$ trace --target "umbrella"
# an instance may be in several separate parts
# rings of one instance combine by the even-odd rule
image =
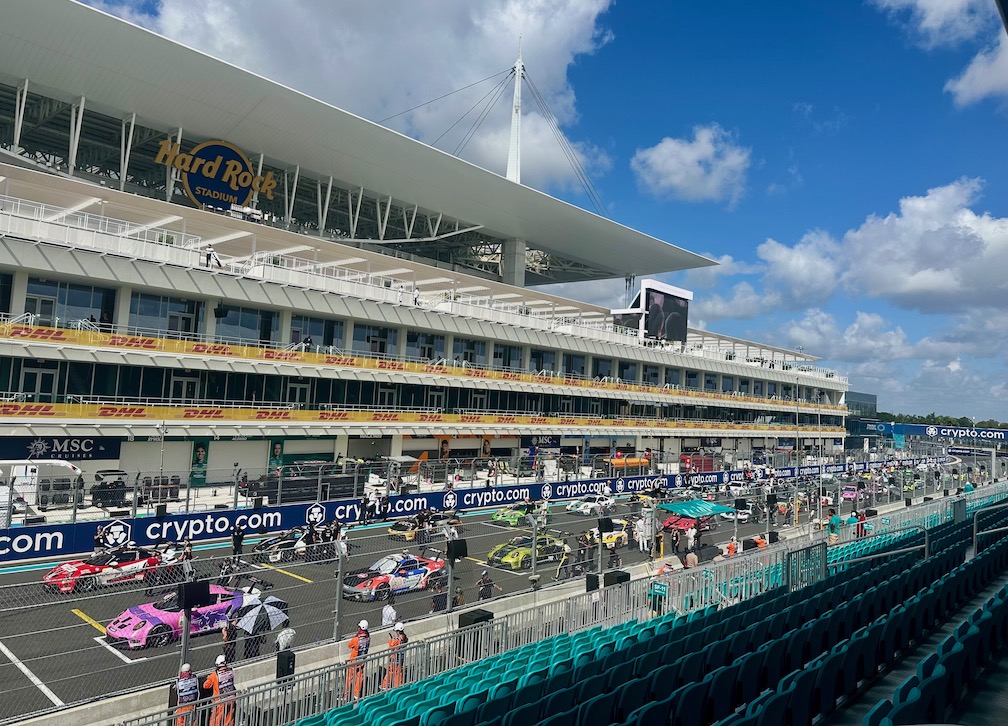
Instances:
[[[287,613],[288,604],[273,595],[262,599],[255,597],[246,597],[245,601],[232,617],[231,622],[237,628],[251,635],[269,631],[279,626],[288,624],[289,620]]]

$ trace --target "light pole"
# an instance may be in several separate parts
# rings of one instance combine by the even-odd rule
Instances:
[[[160,455],[159,478],[163,478],[164,472],[164,467],[165,440],[167,431],[166,427],[166,423],[163,421],[156,427],[160,437]]]
[[[800,424],[799,423],[799,398],[798,394],[799,386],[799,378],[796,373],[796,383],[794,391],[796,418],[796,437],[794,450],[795,452],[794,471],[795,485],[795,501],[794,514],[795,518],[794,525],[796,529],[799,525],[798,481],[799,465]],[[798,350],[800,354],[803,348],[799,346]]]

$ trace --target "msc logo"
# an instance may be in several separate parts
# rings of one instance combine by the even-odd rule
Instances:
[[[252,164],[241,150],[224,141],[207,141],[196,146],[188,153],[181,153],[180,144],[162,140],[154,163],[178,170],[181,174],[184,187],[189,197],[196,205],[227,209],[233,205],[246,206],[254,192],[262,193],[267,199],[272,200],[277,183],[271,171],[261,177],[254,174]]]
[[[307,524],[314,525],[320,525],[325,522],[326,516],[326,512],[325,507],[321,504],[316,502],[306,509],[305,520]]]
[[[131,540],[131,525],[121,520],[115,520],[104,529],[104,533],[102,537],[102,541],[108,548],[117,547],[125,544]]]
[[[458,503],[457,496],[452,490],[444,494],[443,501],[443,509],[447,511],[454,510],[457,506]]]
[[[938,427],[930,426],[926,428],[926,433],[929,437],[933,437],[937,436],[938,432]],[[879,428],[882,429],[882,427],[880,424]]]
[[[541,495],[542,499],[547,500],[551,498],[553,494],[551,485],[547,483],[542,485],[541,491]]]

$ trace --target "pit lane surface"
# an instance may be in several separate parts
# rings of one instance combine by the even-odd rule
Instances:
[[[161,595],[145,595],[145,584],[105,589],[86,595],[52,593],[40,585],[42,577],[55,562],[0,568],[0,721],[65,704],[74,703],[172,678],[177,674],[181,650],[178,641],[163,647],[129,651],[111,647],[103,636],[103,626],[129,607],[157,600]],[[335,561],[270,563],[250,552],[258,538],[249,537],[245,543],[242,569],[274,585],[270,593],[288,602],[292,628],[297,630],[296,647],[331,638],[334,630],[333,610],[339,588],[335,575]],[[492,524],[489,511],[463,516],[459,535],[467,540],[470,555],[455,568],[456,583],[467,604],[478,599],[475,583],[485,568],[505,594],[529,589],[528,574],[485,565],[488,551],[494,546],[529,530]],[[386,553],[406,549],[419,555],[420,545],[389,541],[384,523],[350,529],[350,552],[346,570],[363,569]],[[382,603],[342,601],[340,635],[346,637],[361,618],[369,621],[373,630],[380,628]],[[189,661],[199,674],[206,673],[221,650],[220,634],[216,631],[191,639]],[[431,592],[422,591],[397,595],[393,605],[404,622],[431,612]],[[567,534],[572,547],[578,532],[595,526],[595,519],[566,513],[558,504],[547,530]],[[213,573],[218,564],[210,559],[231,555],[230,543],[197,546],[196,563],[201,577]],[[720,520],[717,530],[704,536],[705,544],[725,542],[733,533],[732,522]],[[625,566],[649,559],[632,541],[620,553]],[[544,586],[552,582],[556,563],[543,563],[539,568]],[[740,538],[765,530],[765,524],[739,524]],[[272,654],[274,634],[268,633],[261,654]],[[611,515],[615,518],[630,511],[626,504],[617,504]],[[247,639],[238,638],[237,655],[240,660]]]

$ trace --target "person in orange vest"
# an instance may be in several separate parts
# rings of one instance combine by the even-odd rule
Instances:
[[[727,556],[730,557],[734,556],[737,552],[737,539],[733,536],[727,545],[726,550]]]
[[[403,649],[408,642],[408,638],[401,622],[397,622],[389,634],[388,647],[391,653],[387,672],[381,683],[381,688],[385,689],[390,687],[395,688],[402,685],[403,675],[403,667],[405,656]]]
[[[350,655],[348,659],[348,665],[346,679],[346,692],[348,696],[352,694],[353,698],[360,699],[363,688],[364,664],[359,661],[368,655],[370,643],[370,636],[367,620],[360,620],[357,633],[350,640],[348,644]]]
[[[175,711],[176,715],[175,726],[193,726],[193,716],[186,716],[194,711],[195,703],[199,698],[199,683],[197,678],[193,675],[190,664],[184,663],[181,668],[176,685],[177,701],[178,705]]]
[[[222,654],[217,656],[215,663],[215,669],[202,684],[205,689],[212,689],[215,704],[212,711],[210,726],[234,726],[234,715],[235,711],[234,696],[236,692],[234,681],[234,672],[227,664],[226,657]]]

